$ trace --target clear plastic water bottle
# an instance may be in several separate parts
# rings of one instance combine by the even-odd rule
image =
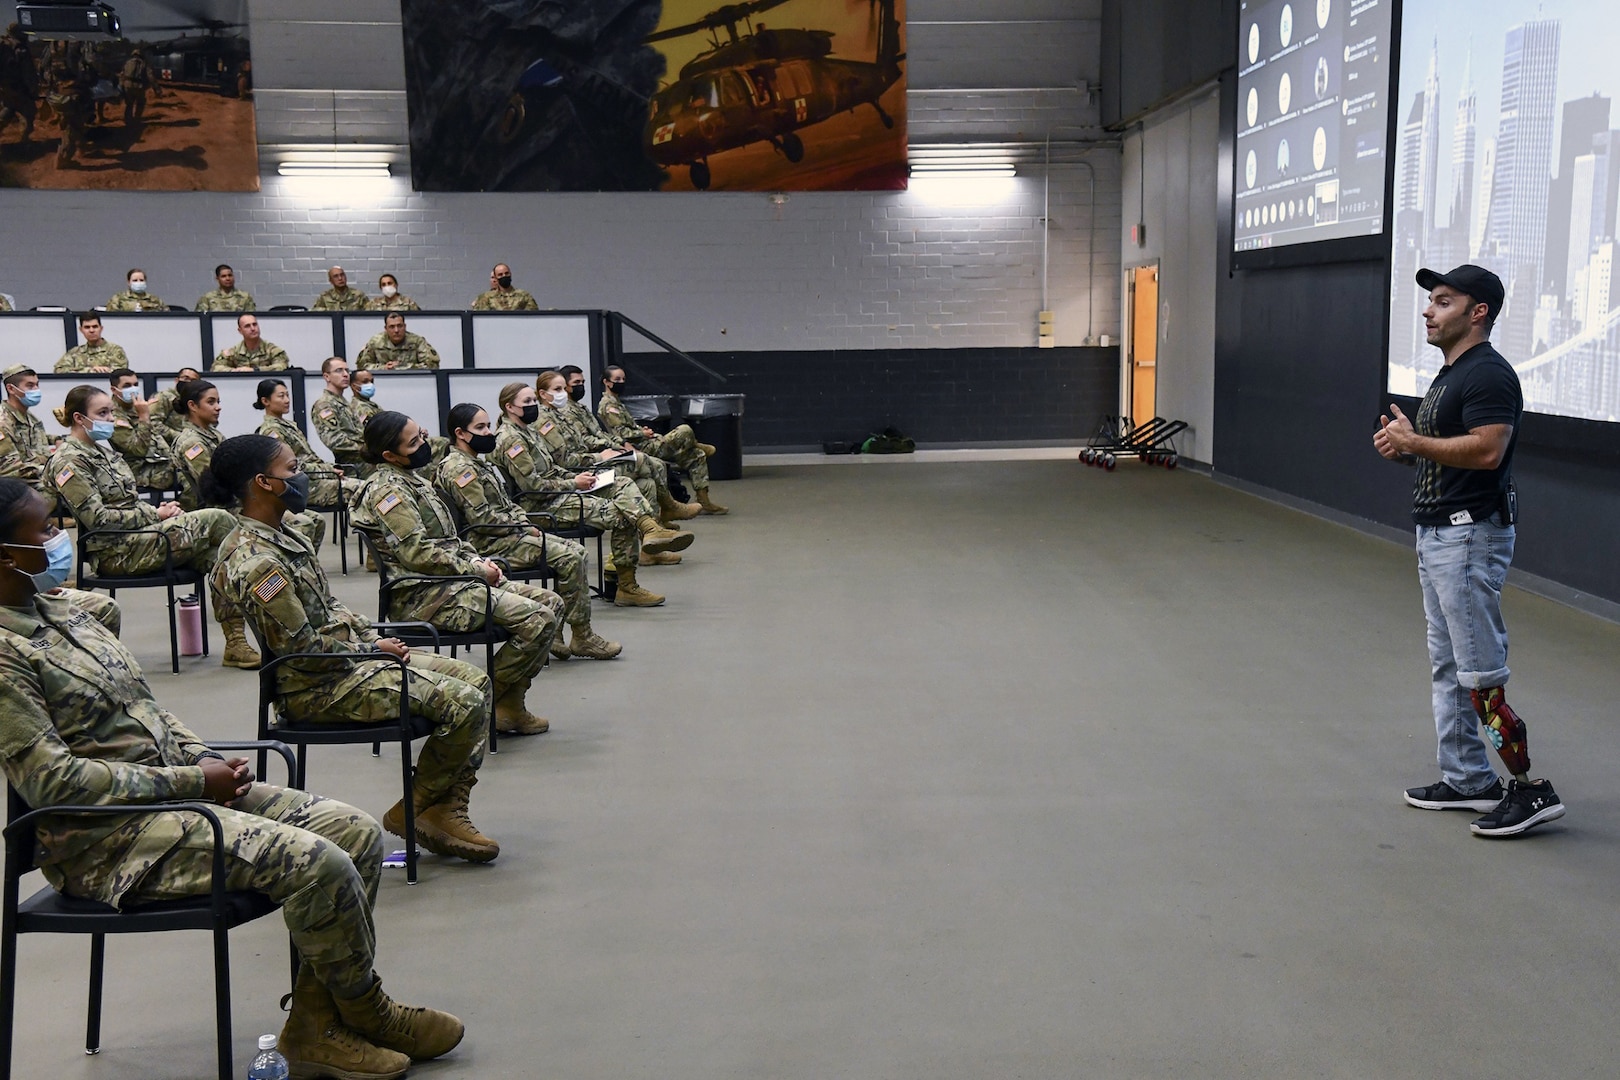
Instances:
[[[265,1034],[258,1039],[259,1052],[253,1061],[247,1075],[249,1080],[289,1080],[290,1069],[288,1061],[277,1049],[277,1036],[273,1034]]]

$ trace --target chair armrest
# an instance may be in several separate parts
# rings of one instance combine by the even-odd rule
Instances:
[[[146,534],[155,535],[165,539],[164,552],[164,567],[166,575],[174,570],[172,545],[167,543],[167,534],[155,526],[145,526],[129,529],[105,527],[80,533],[77,545],[81,551],[86,551],[94,541],[105,538]]]
[[[435,651],[439,648],[439,629],[429,622],[416,620],[394,620],[392,621],[378,621],[371,624],[372,629],[380,631],[402,629],[415,631],[433,639]]]
[[[407,661],[390,653],[379,651],[366,652],[304,652],[278,655],[262,665],[259,671],[261,688],[259,720],[262,731],[267,719],[266,707],[276,695],[271,673],[279,666],[290,661],[302,659],[343,660],[351,663],[384,662],[393,664],[401,670],[399,723],[404,724],[409,720],[409,679],[404,677]]]
[[[395,587],[402,582],[431,582],[438,583],[462,581],[475,583],[483,587],[486,594],[485,607],[485,630],[489,629],[492,623],[493,603],[493,587],[484,576],[470,574],[442,575],[414,574],[392,576],[379,586],[380,611],[386,612]]]

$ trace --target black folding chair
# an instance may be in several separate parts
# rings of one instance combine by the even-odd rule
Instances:
[[[347,502],[344,498],[344,477],[334,470],[304,468],[305,473],[310,476],[312,482],[319,480],[331,479],[336,480],[338,487],[338,498],[336,503],[331,505],[310,504],[307,509],[319,513],[332,513],[332,534],[336,539],[336,545],[339,551],[341,572],[345,577],[348,573],[347,542],[349,530],[349,514]]]
[[[80,522],[76,572],[77,587],[84,590],[105,589],[114,599],[119,589],[164,587],[167,592],[167,608],[172,673],[179,674],[179,649],[175,608],[177,602],[175,591],[177,586],[191,585],[194,596],[202,606],[201,635],[202,655],[209,655],[205,574],[188,567],[176,566],[166,536],[161,530],[151,527],[131,529],[104,528],[86,531]],[[132,575],[106,575],[89,572],[90,547],[102,541],[140,534],[151,534],[164,538],[164,565],[160,572]]]
[[[15,1020],[18,936],[30,933],[90,934],[91,938],[86,1054],[99,1053],[106,935],[196,929],[213,931],[219,1079],[234,1078],[228,930],[273,913],[279,906],[261,893],[227,890],[223,831],[215,806],[199,801],[110,806],[58,806],[30,809],[13,788],[8,792],[8,824],[4,827],[5,859],[0,925],[0,1080],[10,1080]],[[68,896],[48,886],[19,903],[21,878],[34,868],[38,852],[35,830],[41,818],[123,816],[195,812],[209,822],[213,835],[211,882],[208,894],[118,909],[95,901]],[[292,778],[295,758],[286,743],[254,741],[212,743],[216,750],[259,750],[261,763],[270,750],[280,754]],[[293,949],[292,978],[296,979],[297,957]]]
[[[524,508],[532,523],[546,532],[561,538],[578,540],[583,543],[594,538],[596,550],[596,584],[590,588],[596,597],[606,597],[605,584],[604,538],[606,530],[584,523],[584,506],[585,492],[566,492],[562,495],[578,498],[580,507],[579,522],[571,526],[560,525],[555,514],[551,510]],[[508,476],[508,489],[521,506],[526,496],[532,501],[536,494],[519,492]],[[546,497],[553,497],[556,493],[544,493]]]

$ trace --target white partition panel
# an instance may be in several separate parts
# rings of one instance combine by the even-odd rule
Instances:
[[[477,366],[484,369],[517,368],[535,371],[572,364],[588,370],[590,364],[590,319],[584,315],[533,315],[473,314],[473,343]]]
[[[222,410],[218,426],[221,433],[227,437],[244,434],[256,433],[264,418],[264,413],[251,407],[256,399],[256,387],[261,378],[286,378],[284,373],[222,373],[205,375],[219,390]]]
[[[25,363],[40,373],[49,372],[66,350],[64,331],[64,317],[59,314],[37,313],[9,313],[0,316],[0,369],[16,363]]]
[[[488,411],[492,424],[498,424],[501,414],[498,398],[501,389],[508,383],[522,378],[523,372],[463,372],[449,375],[449,403],[451,407],[466,402],[475,403]]]
[[[199,367],[202,359],[202,334],[200,318],[196,315],[130,314],[102,313],[105,340],[123,347],[128,357],[130,367],[137,372],[174,373],[182,367]]]
[[[48,369],[42,369],[40,375],[41,404],[29,411],[42,422],[49,436],[65,436],[68,430],[58,423],[52,413],[54,409],[62,405],[71,388],[82,383],[105,390],[109,389],[107,375],[96,373],[62,374],[58,375],[48,373]]]
[[[442,369],[455,370],[465,366],[462,333],[462,317],[458,315],[433,315],[405,311],[407,331],[422,335],[439,354]],[[343,317],[346,350],[346,357],[353,363],[366,343],[374,336],[382,331],[385,312],[369,312],[362,314],[348,314]]]
[[[441,434],[437,377],[431,373],[404,372],[406,373],[378,372],[375,379],[377,389],[373,401],[380,409],[402,412],[416,420],[432,435]]]
[[[326,359],[335,354],[334,317],[323,313],[256,313],[263,339],[284,349],[293,365],[317,371]],[[236,328],[237,314],[211,314],[214,356],[239,343],[242,339]]]

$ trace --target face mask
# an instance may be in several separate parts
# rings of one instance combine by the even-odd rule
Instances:
[[[559,408],[565,405],[569,399],[568,394],[564,391],[558,391],[551,394],[550,397],[553,405]]]
[[[432,449],[429,443],[425,442],[420,445],[409,455],[408,468],[418,470],[430,464],[432,456]]]
[[[281,481],[285,487],[279,496],[286,510],[291,513],[301,513],[306,509],[308,502],[310,479],[308,474],[300,472],[288,477],[271,477]]]
[[[512,277],[509,275],[502,275],[496,279],[499,287],[503,289],[511,288],[512,284]]]
[[[384,297],[391,298],[398,294],[395,286],[389,285],[381,286],[381,292]]]
[[[372,398],[375,392],[375,385],[367,383],[358,388],[358,392],[361,398],[368,400]]]
[[[126,403],[133,403],[139,395],[140,389],[138,385],[123,388],[119,390],[120,397]]]
[[[519,417],[524,424],[533,424],[538,418],[540,407],[538,403],[532,403],[523,407]]]
[[[21,397],[21,401],[24,407],[30,408],[40,405],[42,398],[42,392],[37,389],[22,392]]]
[[[137,294],[145,294],[147,290],[147,283],[144,281],[130,282],[130,290]]]
[[[585,388],[583,383],[568,388],[567,394],[568,398],[577,402],[583,400]]]
[[[610,384],[611,391],[617,396],[623,396],[627,389],[627,381],[623,381]]]
[[[92,440],[99,442],[110,440],[115,430],[115,425],[113,421],[100,420],[92,420],[89,430]]]
[[[74,548],[71,533],[59,532],[43,545],[5,545],[10,547],[43,550],[47,557],[47,568],[40,573],[30,573],[14,566],[16,571],[30,578],[37,591],[48,591],[62,586],[68,578],[74,559]]]
[[[479,434],[469,433],[469,446],[473,453],[481,455],[492,452],[496,448],[497,439],[494,434]]]

